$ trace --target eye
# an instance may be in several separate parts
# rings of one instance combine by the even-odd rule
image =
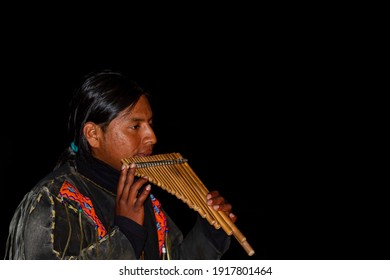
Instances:
[[[130,126],[130,129],[136,130],[137,129],[141,126],[139,125],[133,125],[135,126]]]

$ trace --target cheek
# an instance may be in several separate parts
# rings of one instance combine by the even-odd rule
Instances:
[[[108,140],[109,141],[113,144],[124,144],[128,142],[131,142],[131,137],[126,136],[121,133],[116,133],[110,136]]]
[[[129,137],[125,137],[125,136],[119,133],[115,133],[117,134],[112,134],[109,138],[105,139],[107,140],[107,143],[113,151],[117,150],[121,150],[132,142]]]
[[[129,134],[117,133],[114,134],[113,133],[109,139],[107,139],[110,143],[111,148],[118,151],[119,150],[123,152],[129,151],[137,149],[137,148],[139,144],[138,138]]]

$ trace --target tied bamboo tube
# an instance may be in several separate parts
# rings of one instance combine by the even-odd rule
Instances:
[[[141,177],[147,176],[149,181],[186,203],[189,207],[198,213],[217,229],[222,228],[229,235],[233,235],[250,257],[254,254],[254,250],[247,241],[246,238],[231,220],[225,212],[215,210],[206,204],[206,197],[209,191],[192,169],[184,158],[178,153],[171,153],[167,154],[161,154],[144,157],[135,157],[122,159],[122,163],[129,165],[132,163],[136,163],[136,176]]]

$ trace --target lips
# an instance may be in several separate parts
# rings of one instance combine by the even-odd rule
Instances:
[[[151,152],[142,152],[144,153],[139,153],[134,156],[140,157],[144,157],[149,156],[153,153]]]

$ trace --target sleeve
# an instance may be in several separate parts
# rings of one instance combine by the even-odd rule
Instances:
[[[221,229],[216,229],[206,221],[199,216],[198,216],[194,226],[184,238],[181,232],[169,217],[167,215],[169,226],[169,237],[171,241],[171,249],[172,259],[186,259],[197,260],[195,259],[216,260],[221,259],[222,255],[227,251],[230,246],[231,238]]]
[[[99,238],[96,227],[88,216],[81,212],[70,204],[64,203],[57,197],[52,195],[47,188],[42,188],[39,192],[33,193],[28,193],[16,210],[10,226],[9,242],[8,246],[10,259],[87,259],[136,259],[136,254],[131,244],[124,234],[115,226],[111,229],[101,238]]]

